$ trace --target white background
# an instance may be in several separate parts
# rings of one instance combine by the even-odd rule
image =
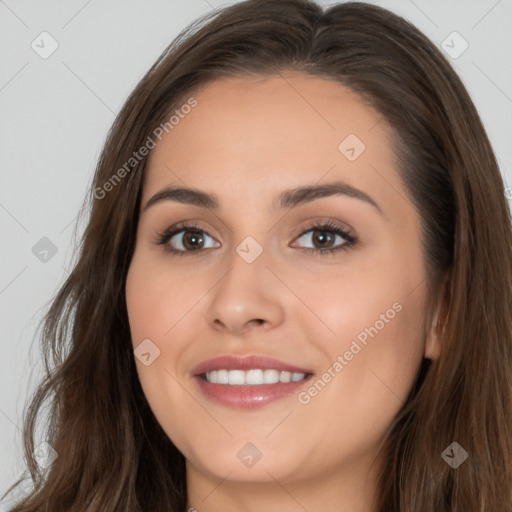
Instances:
[[[1,158],[0,191],[0,233],[1,239],[0,292],[1,335],[0,382],[0,494],[23,472],[21,452],[21,420],[24,406],[40,375],[41,365],[35,330],[44,308],[63,280],[71,263],[76,216],[81,205],[106,133],[127,96],[145,72],[181,29],[200,15],[224,4],[211,0],[100,1],[96,0],[49,1],[0,0],[0,152]],[[452,62],[466,85],[483,119],[507,183],[512,185],[512,0],[383,0],[375,3],[399,13],[414,23],[438,45],[455,30],[470,44],[468,50]],[[44,30],[58,42],[58,49],[45,60],[30,46]],[[57,248],[57,253],[46,262],[39,261],[31,249],[43,237],[48,237]],[[324,6],[334,3],[323,1]]]

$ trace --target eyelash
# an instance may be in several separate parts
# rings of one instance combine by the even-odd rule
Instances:
[[[322,231],[338,235],[344,238],[345,242],[337,247],[324,249],[325,248],[302,248],[303,250],[317,254],[329,254],[333,255],[340,251],[346,250],[355,245],[357,239],[346,230],[335,224],[330,221],[315,224],[302,231],[297,238],[300,238],[307,233],[311,231]],[[163,232],[157,234],[157,238],[154,243],[157,245],[165,245],[175,235],[181,232],[186,232],[190,231],[203,233],[212,238],[206,231],[196,224],[179,223],[179,224],[167,229]],[[175,249],[169,245],[165,249],[175,255],[183,256],[187,254],[203,252],[205,250],[190,251],[186,251]]]

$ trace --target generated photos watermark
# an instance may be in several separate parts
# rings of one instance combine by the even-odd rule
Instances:
[[[373,325],[361,331],[352,342],[349,349],[345,351],[342,355],[338,355],[336,359],[318,379],[306,390],[300,392],[297,397],[300,404],[306,405],[324,389],[354,358],[358,354],[366,347],[370,339],[375,338],[395,317],[404,308],[400,302],[396,302],[384,312],[379,315],[379,319],[375,321]]]
[[[180,122],[198,103],[194,97],[190,97],[179,109],[175,109],[174,112],[165,123],[161,123],[152,133],[152,135],[148,136],[145,142],[137,151],[133,152],[131,157],[106,181],[101,186],[94,189],[93,194],[95,198],[100,200],[106,197],[107,193],[113,190],[121,181],[128,174],[148,155],[150,150],[156,147],[157,142],[153,139],[161,140],[164,133],[168,133],[177,126]]]

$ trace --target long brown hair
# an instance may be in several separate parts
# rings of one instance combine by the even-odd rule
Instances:
[[[422,219],[422,238],[433,306],[442,279],[448,276],[446,299],[449,306],[441,337],[441,357],[422,366],[412,393],[390,428],[383,447],[385,460],[379,483],[378,512],[511,512],[512,508],[512,240],[510,212],[497,162],[478,114],[460,79],[438,49],[410,23],[382,8],[356,1],[335,5],[325,10],[307,0],[247,0],[207,15],[180,33],[134,89],[114,122],[101,154],[89,198],[91,205],[89,220],[81,241],[77,263],[51,305],[43,324],[42,347],[48,372],[27,409],[24,427],[25,456],[33,488],[11,512],[62,511],[185,511],[187,496],[184,458],[163,431],[150,410],[137,376],[125,302],[125,280],[134,248],[145,159],[130,161],[166,119],[199,89],[217,78],[242,75],[265,76],[295,70],[335,80],[359,94],[360,98],[378,111],[394,130],[394,148],[401,177]],[[34,458],[35,428],[45,403],[51,404],[44,439],[59,455],[46,470],[41,469]],[[468,459],[455,470],[440,455],[455,441],[468,453]],[[124,166],[120,180],[112,177]]]

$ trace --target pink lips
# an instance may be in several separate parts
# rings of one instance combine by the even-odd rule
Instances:
[[[219,404],[229,407],[249,409],[265,405],[295,393],[309,381],[313,375],[311,370],[293,365],[265,356],[250,355],[252,356],[220,356],[203,362],[194,368],[191,373],[200,390],[205,397]],[[275,369],[279,371],[287,371],[293,373],[303,373],[307,376],[302,380],[293,382],[257,385],[232,385],[212,383],[204,380],[203,374],[217,369],[236,370],[263,369]]]

